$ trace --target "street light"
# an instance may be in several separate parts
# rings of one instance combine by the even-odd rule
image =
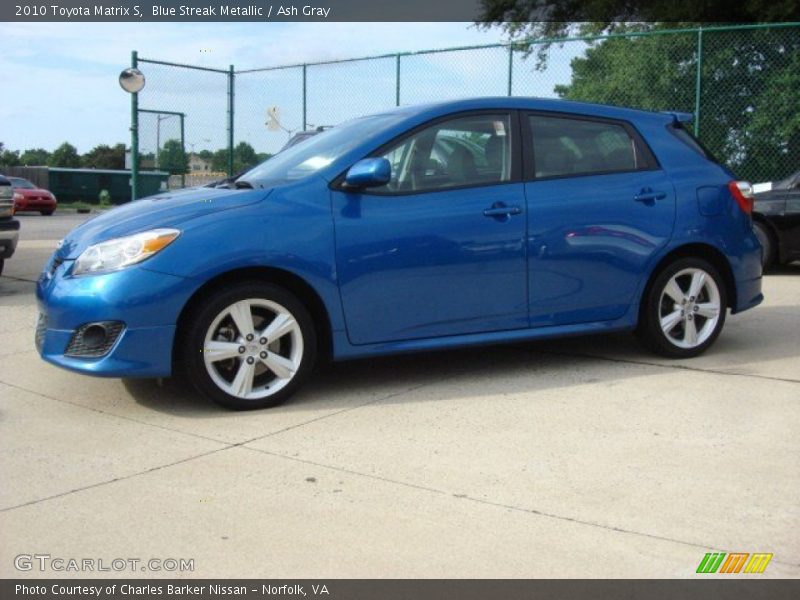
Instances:
[[[123,70],[120,74],[118,80],[122,89],[131,95],[131,200],[136,200],[138,196],[139,148],[138,147],[138,93],[145,87],[145,78],[143,73],[137,68],[138,64],[138,55],[136,51],[132,51],[131,56],[131,67]]]
[[[194,154],[194,149],[197,144],[202,142],[205,143],[210,143],[211,139],[207,138],[203,138],[198,141],[194,142],[189,142],[191,153]]]

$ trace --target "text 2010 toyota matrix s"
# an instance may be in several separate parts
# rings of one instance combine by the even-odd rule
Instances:
[[[318,356],[340,359],[598,332],[634,329],[650,349],[671,357],[692,357],[706,350],[720,334],[727,313],[746,310],[761,302],[761,249],[751,225],[752,189],[714,161],[681,125],[690,115],[650,112],[554,100],[519,98],[483,98],[401,109],[358,119],[321,133],[255,167],[225,189],[191,189],[150,197],[109,211],[72,230],[49,261],[36,287],[40,313],[35,340],[44,360],[86,374],[117,377],[162,377],[181,372],[201,393],[225,406],[238,409],[270,406],[288,397],[309,375]]]

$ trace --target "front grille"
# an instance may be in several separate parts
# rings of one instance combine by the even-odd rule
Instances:
[[[43,346],[47,325],[47,318],[45,314],[39,312],[37,319],[35,335],[35,344],[37,351],[41,353]]]
[[[65,355],[74,357],[93,358],[104,356],[108,353],[124,329],[124,323],[117,321],[104,321],[84,324],[74,332],[66,349]],[[99,330],[94,328],[100,328],[103,332],[102,336],[97,335]]]

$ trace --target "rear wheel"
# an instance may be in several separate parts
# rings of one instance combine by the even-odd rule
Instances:
[[[316,336],[312,319],[304,305],[287,291],[274,285],[257,282],[246,282],[212,293],[187,319],[179,340],[183,375],[205,396],[225,407],[238,410],[262,408],[277,405],[289,397],[296,390],[311,371],[316,357]]]
[[[684,258],[669,264],[654,280],[644,301],[638,331],[639,336],[646,346],[657,353],[672,358],[687,358],[699,355],[712,345],[721,331],[726,317],[727,299],[723,281],[716,269],[705,260],[697,258]]]
[[[50,209],[48,210],[40,210],[40,214],[43,216],[50,216],[54,213],[54,209]]]
[[[754,232],[760,243],[762,248],[762,267],[765,269],[772,265],[775,259],[775,245],[773,237],[767,226],[763,223],[756,221],[753,224]]]

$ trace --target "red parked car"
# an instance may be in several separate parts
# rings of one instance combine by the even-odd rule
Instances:
[[[14,208],[15,212],[24,211],[37,211],[46,216],[52,215],[56,209],[57,205],[57,199],[50,191],[38,188],[31,182],[23,178],[15,177],[7,177],[11,182],[14,189]]]

